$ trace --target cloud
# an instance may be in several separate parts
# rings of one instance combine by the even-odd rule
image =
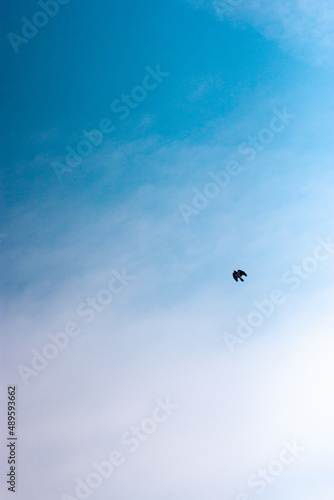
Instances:
[[[265,460],[275,459],[284,439],[299,438],[328,456],[331,419],[321,420],[321,409],[328,409],[327,393],[330,389],[332,349],[327,348],[331,335],[330,317],[331,303],[322,301],[321,291],[327,287],[330,265],[305,282],[297,297],[289,296],[289,302],[231,357],[224,344],[223,333],[236,327],[236,318],[250,311],[253,300],[263,300],[284,271],[307,254],[317,236],[330,234],[331,221],[324,220],[331,204],[331,152],[321,157],[318,150],[311,155],[293,146],[306,122],[298,116],[286,133],[286,141],[280,136],[250,164],[246,163],[237,183],[231,185],[187,228],[177,210],[178,203],[188,201],[194,187],[206,182],[209,170],[221,170],[231,155],[235,155],[239,142],[268,124],[273,106],[272,97],[249,115],[243,108],[235,118],[216,122],[214,132],[199,142],[150,138],[117,147],[108,141],[91,160],[92,168],[97,160],[100,175],[85,188],[85,166],[73,173],[73,182],[84,187],[77,192],[58,186],[35,207],[24,203],[12,212],[12,225],[6,230],[11,237],[1,242],[7,296],[4,302],[7,362],[7,378],[18,381],[20,408],[20,483],[26,499],[59,498],[62,493],[73,492],[76,477],[85,478],[92,470],[92,461],[102,462],[119,443],[122,433],[151,415],[157,397],[170,396],[180,409],[140,447],[98,492],[101,499],[124,496],[147,500],[158,496],[204,498],[210,484],[210,499],[231,498],[243,489],[248,477]],[[105,287],[111,268],[124,268],[137,277],[122,295],[117,296],[86,329],[25,388],[15,371],[18,363],[29,364],[33,347],[39,350],[48,340],[48,333],[60,331],[67,321],[73,320],[78,303]],[[242,259],[251,270],[247,288],[236,287],[231,276],[234,262]],[[321,304],[322,332],[312,314]],[[313,384],[309,394],[317,404],[314,408],[306,390],[301,394],[305,383]],[[298,316],[298,307],[305,309],[306,298],[309,317]],[[125,186],[121,199],[114,194]],[[126,151],[131,157],[131,164],[125,163]],[[316,177],[310,167],[317,165]],[[313,215],[304,220],[305,212]],[[300,461],[297,471],[304,470]],[[326,359],[320,355],[326,349]]]
[[[204,0],[199,3],[195,1],[194,6],[208,8],[214,11],[218,17],[224,21],[228,19],[237,25],[239,22],[250,23],[268,39],[277,41],[283,49],[306,61],[311,61],[313,64],[332,67],[334,52],[334,3],[329,0],[320,0],[316,2],[311,0],[275,0],[271,2],[264,0],[242,0],[235,2],[211,0]],[[229,4],[236,6],[221,9],[221,7]]]

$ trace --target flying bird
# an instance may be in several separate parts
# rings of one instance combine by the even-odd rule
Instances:
[[[234,277],[235,281],[238,281],[239,278],[242,282],[244,281],[242,277],[243,276],[247,277],[247,275],[244,271],[240,270],[236,271],[233,271],[233,279]]]

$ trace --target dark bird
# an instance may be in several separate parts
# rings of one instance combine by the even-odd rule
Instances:
[[[243,276],[247,277],[247,275],[244,271],[240,270],[236,271],[233,271],[233,279],[234,277],[235,281],[238,281],[239,278],[242,282],[244,281],[242,277]]]

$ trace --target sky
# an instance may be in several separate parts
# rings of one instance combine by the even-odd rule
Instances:
[[[334,345],[333,341],[332,296],[334,291],[333,164],[334,5],[328,0],[178,0],[149,2],[48,0],[3,2],[1,50],[5,71],[1,81],[2,97],[0,262],[1,268],[1,453],[1,496],[11,498],[13,486],[18,500],[129,499],[255,500],[332,499],[334,446],[332,390]],[[15,457],[13,485],[9,483],[8,387],[15,387]],[[247,272],[246,281],[236,283],[231,276],[234,269]]]

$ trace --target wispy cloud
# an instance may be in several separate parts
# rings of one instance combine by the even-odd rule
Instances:
[[[7,376],[19,382],[20,432],[29,447],[29,460],[22,454],[21,480],[29,491],[24,500],[34,499],[37,473],[40,498],[58,499],[66,491],[74,491],[77,478],[85,478],[92,473],[92,462],[100,463],[120,442],[120,435],[150,415],[156,399],[168,394],[181,409],[125,463],[99,490],[100,497],[121,494],[140,499],[157,497],[162,488],[175,499],[180,491],[202,499],[208,483],[212,485],[212,499],[227,491],[230,498],[247,488],[247,478],[263,463],[270,463],[279,454],[283,440],[297,438],[313,453],[318,464],[324,465],[332,444],[328,436],[332,420],[328,417],[321,433],[314,422],[322,422],[321,409],[328,409],[332,367],[330,306],[332,268],[330,259],[306,280],[297,295],[290,294],[271,322],[270,317],[232,357],[224,344],[224,332],[232,331],[238,316],[248,315],[253,300],[263,300],[283,273],[313,249],[317,237],[330,234],[331,221],[326,217],[332,206],[332,155],[295,148],[296,138],[315,126],[297,113],[293,122],[251,161],[245,163],[244,171],[187,227],[177,209],[198,182],[207,182],[208,171],[221,170],[241,142],[270,124],[273,106],[279,105],[271,97],[257,108],[240,109],[232,120],[217,120],[211,133],[199,140],[171,141],[155,136],[117,146],[107,140],[88,165],[97,165],[99,175],[90,184],[89,197],[84,189],[76,194],[56,183],[37,208],[23,204],[12,211],[12,225],[5,229],[11,237],[0,247],[4,264],[3,276],[6,286],[4,304],[5,349],[8,353]],[[110,270],[124,268],[137,277],[123,293],[115,296],[86,328],[25,387],[15,369],[19,364],[30,365],[33,348],[42,353],[46,343],[70,321],[76,319],[76,307],[83,301],[96,297],[109,281]],[[246,263],[250,278],[246,288],[236,287],[231,275],[235,262]],[[72,174],[85,187],[86,163]],[[290,479],[288,470],[270,489],[284,488]],[[138,494],[139,477],[151,477],[146,488]],[[313,308],[321,311],[322,331],[313,316]],[[127,177],[127,188],[119,198],[114,192],[123,187],[123,177]],[[303,474],[304,458],[294,465],[296,473]],[[48,453],[48,461],[42,464],[39,456]],[[51,209],[60,191],[64,197]],[[305,383],[313,390],[301,394]],[[279,363],[284,367],[277,372],[271,369]],[[305,319],[305,302],[310,305]],[[196,435],[196,451],[192,452]],[[306,339],[308,348],[301,348]]]
[[[107,214],[99,220],[74,221],[71,229],[62,240],[63,250],[61,256],[47,247],[34,256],[34,247],[29,249],[25,266],[37,269],[37,259],[49,281],[43,291],[51,290],[42,301],[43,282],[39,279],[13,301],[10,310],[13,319],[5,325],[10,341],[11,366],[30,361],[32,348],[41,349],[48,340],[48,332],[57,333],[69,319],[82,295],[94,297],[99,288],[104,287],[110,266],[125,260],[139,271],[136,280],[125,295],[119,295],[80,336],[33,381],[27,390],[21,382],[19,391],[20,411],[19,432],[29,450],[29,461],[22,451],[20,455],[20,477],[27,489],[26,500],[33,499],[39,470],[38,490],[41,498],[58,499],[65,491],[74,492],[77,478],[86,478],[92,471],[92,462],[100,463],[115,449],[119,449],[122,434],[151,414],[155,399],[168,394],[180,407],[174,418],[141,446],[136,456],[126,455],[126,462],[98,490],[101,497],[136,494],[139,499],[156,497],[162,488],[175,498],[182,491],[191,492],[196,499],[196,490],[203,491],[204,484],[211,484],[216,497],[226,490],[231,498],[247,486],[247,477],[263,463],[275,459],[283,440],[295,437],[302,443],[322,446],[327,454],[332,443],[322,438],[331,427],[331,421],[325,424],[322,437],[313,423],[320,420],[319,407],[325,405],[332,377],[328,345],[331,329],[314,334],[318,327],[287,315],[286,309],[240,350],[232,362],[224,344],[223,335],[226,325],[233,324],[233,316],[247,309],[247,297],[241,297],[226,267],[232,259],[227,247],[239,245],[232,229],[235,223],[241,231],[245,228],[237,211],[243,212],[248,201],[226,219],[217,205],[190,234],[184,235],[184,225],[163,210],[152,219],[150,207],[156,197],[160,198],[161,208],[168,206],[163,189],[140,190],[124,207],[123,229],[116,238],[108,230],[111,221]],[[249,240],[244,251],[262,256],[258,271],[253,266],[252,281],[265,280],[279,264],[270,244],[259,243],[255,253],[252,248],[262,231],[267,233],[270,225],[276,226],[272,214],[266,213],[267,221],[250,241],[243,232],[243,244]],[[57,270],[52,265],[55,258],[69,277],[61,282],[61,289],[55,294]],[[316,409],[306,394],[300,400],[300,390],[305,386],[305,376],[317,403]],[[143,491],[138,493],[139,477],[150,477]],[[300,353],[302,339],[307,339],[310,351]],[[305,375],[305,367],[316,348],[320,356],[312,360]],[[290,477],[283,475],[273,487],[281,487]],[[279,380],[271,368],[282,363]],[[305,466],[301,460],[293,468],[300,473]],[[80,262],[75,276],[72,254]],[[322,354],[326,345],[328,363],[324,366]],[[86,223],[85,234],[79,234],[76,228]],[[7,375],[15,379],[13,368],[8,367]],[[48,461],[41,464],[40,456],[47,453]],[[322,322],[330,320],[324,310]],[[192,452],[196,435],[196,453]],[[318,463],[324,464],[324,460],[318,456]],[[296,239],[304,239],[301,231]]]
[[[238,2],[218,2],[214,0],[204,0],[200,2],[194,2],[194,5],[212,9],[218,17],[224,21],[228,19],[233,22],[239,22],[250,23],[269,39],[275,40],[287,51],[298,57],[319,65],[332,66],[334,53],[334,3],[330,0],[320,0],[316,2],[311,0],[274,0],[270,2],[266,0],[242,0]],[[223,17],[221,7],[223,3],[237,5],[233,8],[225,9]]]

